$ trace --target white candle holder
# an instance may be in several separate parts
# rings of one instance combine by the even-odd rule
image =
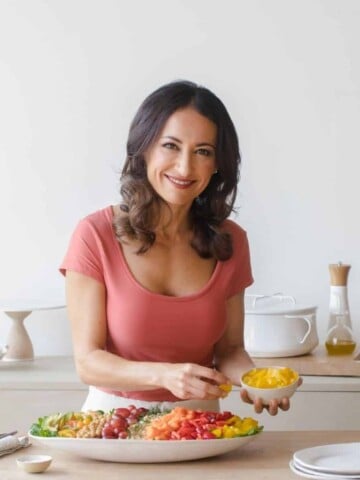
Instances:
[[[31,311],[10,312],[6,311],[4,312],[12,321],[12,325],[9,332],[6,347],[6,352],[1,361],[17,361],[34,360],[34,352],[32,342],[24,325],[24,321],[31,313]]]
[[[56,309],[65,307],[65,305],[60,303],[34,302],[16,302],[0,304],[0,309],[11,319],[12,323],[7,339],[7,343],[3,349],[1,357],[1,362],[19,362],[34,361],[34,351],[32,342],[24,324],[25,319],[34,311]]]

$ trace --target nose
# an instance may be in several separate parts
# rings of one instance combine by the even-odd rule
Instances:
[[[192,168],[192,153],[184,149],[178,156],[177,163],[177,170],[179,174],[183,177],[187,177],[190,175]]]

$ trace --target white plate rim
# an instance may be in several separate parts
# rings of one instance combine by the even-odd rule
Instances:
[[[289,466],[292,471],[296,474],[305,477],[305,478],[323,480],[334,480],[355,479],[359,479],[360,477],[358,476],[348,476],[332,474],[325,473],[314,471],[312,473],[308,473],[308,471],[304,470],[301,469],[300,466],[296,465],[293,459],[289,462]]]
[[[222,439],[196,440],[167,440],[109,439],[75,438],[57,437],[43,437],[32,435],[29,431],[28,436],[37,443],[40,443],[49,447],[61,449],[85,458],[90,458],[105,461],[129,463],[166,463],[193,460],[221,455],[232,451],[246,445],[259,436],[262,432],[251,435],[239,437]],[[108,451],[104,453],[103,447],[108,445],[111,446],[110,452]],[[129,446],[136,447],[133,453],[129,452]],[[209,452],[206,451],[206,446],[211,447]],[[127,448],[119,449],[120,444]],[[149,449],[152,453],[149,457]],[[91,444],[92,448],[88,448]],[[143,447],[151,447],[147,449]]]
[[[311,475],[316,476],[317,479],[320,474],[323,478],[349,479],[353,480],[351,479],[359,480],[360,476],[358,475],[345,474],[343,473],[341,474],[329,473],[321,471],[316,471],[297,463],[296,460],[292,459],[292,463],[295,469],[297,469],[302,472]]]
[[[333,454],[339,455],[339,450],[343,450],[340,453],[352,453],[356,448],[360,454],[360,442],[348,442],[346,443],[321,445],[300,450],[294,453],[293,458],[297,465],[302,466],[311,470],[315,473],[317,472],[342,475],[346,474],[349,475],[356,475],[360,476],[360,466],[356,470],[352,468],[347,468],[346,465],[337,467],[320,466],[310,460],[315,455],[331,456]]]

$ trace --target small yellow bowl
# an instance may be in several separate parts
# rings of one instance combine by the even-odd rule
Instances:
[[[287,367],[272,366],[270,367],[261,367],[252,369],[244,374],[241,379],[241,385],[247,392],[250,399],[254,401],[256,398],[260,398],[264,405],[268,405],[270,401],[275,399],[279,401],[286,397],[289,398],[293,395],[298,387],[299,374],[295,371]]]
[[[16,461],[18,467],[29,473],[41,473],[45,471],[50,465],[52,461],[52,457],[47,455],[25,455],[17,458]]]

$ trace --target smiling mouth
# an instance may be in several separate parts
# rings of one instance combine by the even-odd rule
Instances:
[[[174,185],[181,188],[186,188],[192,185],[195,182],[192,180],[183,180],[167,175],[165,175],[168,180]]]

